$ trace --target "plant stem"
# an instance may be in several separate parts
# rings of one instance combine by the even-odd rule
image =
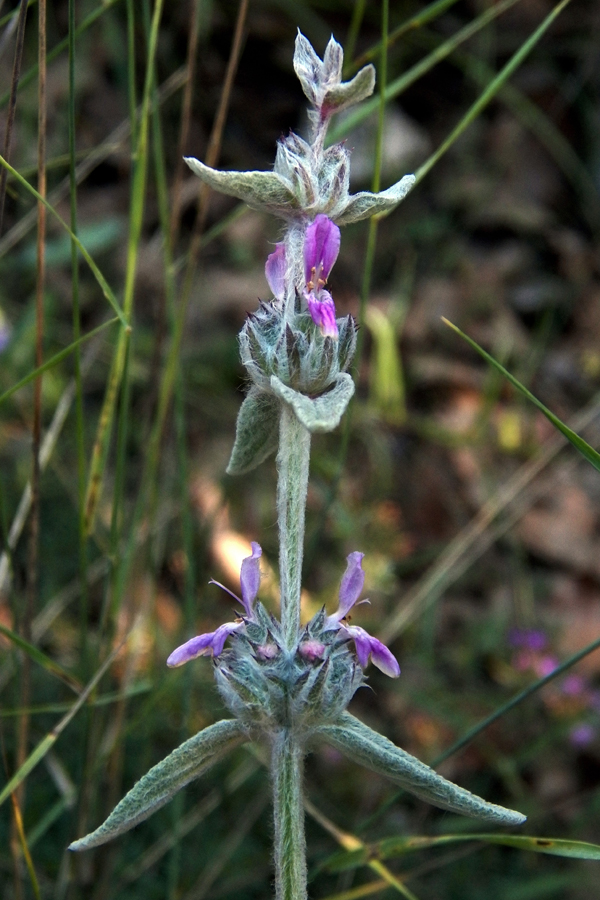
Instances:
[[[299,421],[294,413],[287,405],[283,404],[280,423],[279,449],[277,459],[278,478],[277,499],[280,551],[281,624],[287,646],[291,649],[297,641],[300,623],[300,601],[303,551],[305,524],[305,508],[308,484],[310,445],[310,433]]]
[[[276,900],[306,900],[307,894],[306,850],[304,827],[304,813],[302,793],[303,752],[292,731],[285,727],[274,736],[272,747],[272,769],[274,808],[274,849]]]

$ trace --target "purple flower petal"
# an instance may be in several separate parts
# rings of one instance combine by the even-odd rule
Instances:
[[[371,637],[371,660],[373,664],[383,672],[390,677],[395,678],[400,675],[400,668],[396,659],[389,649],[381,642],[378,639]]]
[[[319,214],[307,228],[305,238],[304,251],[305,276],[307,285],[312,282],[312,287],[308,290],[317,289],[326,282],[339,253],[340,241],[340,229],[325,214]]]
[[[220,626],[214,633],[212,644],[212,656],[215,657],[219,656],[223,649],[225,642],[230,635],[241,628],[245,624],[242,622],[229,622]]]
[[[396,659],[388,648],[381,642],[367,633],[364,629],[358,626],[341,626],[341,630],[347,633],[354,641],[359,664],[364,669],[367,665],[370,657],[373,664],[387,675],[394,678],[400,676],[400,668]]]
[[[340,629],[349,634],[355,643],[355,647],[360,666],[364,669],[368,665],[371,645],[371,637],[364,629],[358,626],[342,626]]]
[[[270,288],[275,298],[280,300],[284,298],[285,292],[286,259],[285,250],[285,244],[282,242],[276,244],[276,250],[268,256],[265,267],[265,274]]]
[[[339,609],[329,618],[339,621],[346,616],[349,611],[356,603],[362,591],[365,578],[365,574],[362,568],[363,553],[357,551],[348,555],[347,560],[347,567],[342,579],[339,594]]]
[[[251,542],[252,556],[244,558],[241,565],[240,579],[242,598],[242,602],[248,616],[252,617],[252,607],[258,593],[260,584],[260,558],[262,554],[262,549],[258,543]]]
[[[196,636],[174,650],[167,659],[167,666],[172,667],[177,667],[201,656],[218,656],[222,651],[226,640],[229,635],[239,629],[244,624],[232,622],[220,626],[216,631]]]
[[[325,290],[320,290],[320,298],[312,292],[304,295],[307,303],[309,312],[314,322],[318,326],[325,337],[329,337],[337,339],[339,334],[336,319],[336,315],[335,306],[330,294]]]
[[[167,660],[167,666],[172,667],[180,666],[191,660],[203,655],[209,655],[215,632],[200,635],[193,638],[177,648],[171,653]]]

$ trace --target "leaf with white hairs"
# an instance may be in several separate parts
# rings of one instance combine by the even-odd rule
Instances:
[[[70,844],[69,849],[75,851],[86,850],[100,845],[127,831],[143,821],[165,804],[181,789],[192,780],[198,777],[223,758],[226,753],[247,739],[244,729],[237,720],[222,720],[204,729],[181,745],[142,777],[118,804],[102,825],[91,833]]]

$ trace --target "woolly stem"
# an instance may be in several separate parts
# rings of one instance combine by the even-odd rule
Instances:
[[[303,754],[300,746],[290,729],[283,729],[274,736],[272,748],[272,772],[274,807],[274,852],[276,900],[306,900],[307,893],[306,848],[304,826],[304,815],[302,794]]]
[[[297,296],[301,296],[306,284],[306,280],[304,276],[304,264],[303,249],[307,221],[289,223],[284,239],[287,266],[286,277],[286,292],[285,299],[286,321],[291,322],[294,318]]]
[[[279,447],[277,459],[278,475],[277,500],[280,549],[280,563],[281,623],[286,644],[291,650],[297,641],[299,632],[301,583],[305,520],[305,509],[309,474],[310,432],[300,423],[292,409],[286,404],[282,404],[280,423]]]

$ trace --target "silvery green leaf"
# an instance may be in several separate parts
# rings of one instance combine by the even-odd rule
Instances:
[[[341,215],[335,217],[336,224],[341,225],[349,224],[374,215],[391,211],[408,193],[415,182],[415,175],[406,175],[396,184],[384,191],[376,194],[368,192],[362,192],[350,196],[349,201]]]
[[[207,166],[196,159],[190,157],[184,159],[193,172],[203,181],[217,191],[240,199],[253,208],[263,210],[282,215],[289,213],[291,208],[296,208],[298,204],[290,184],[276,172],[262,171],[220,171]]]
[[[354,392],[354,383],[351,377],[346,373],[341,373],[337,378],[332,388],[314,399],[287,386],[275,376],[271,376],[271,387],[275,394],[291,406],[300,422],[311,432],[328,432],[336,428]]]
[[[367,65],[358,72],[350,81],[341,83],[329,89],[325,94],[323,102],[324,107],[338,112],[367,98],[372,94],[375,84],[375,68],[371,65]]]
[[[308,40],[299,30],[295,42],[293,62],[294,69],[304,92],[311,103],[317,102],[323,64]]]
[[[486,802],[481,798],[445,779],[419,760],[397,747],[389,740],[370,728],[348,713],[343,713],[338,724],[319,727],[317,733],[333,746],[358,763],[389,778],[420,798],[440,808],[464,815],[489,821],[501,825],[521,825],[527,818],[519,812]]]
[[[235,440],[227,470],[229,475],[240,475],[255,468],[277,449],[279,429],[280,402],[276,397],[253,386],[243,402],[238,415]]]
[[[319,206],[322,212],[334,219],[338,213],[343,214],[349,199],[349,186],[350,160],[348,151],[342,144],[335,144],[324,152],[318,178]]]
[[[331,36],[324,53],[322,69],[322,85],[333,85],[337,84],[341,81],[343,65],[343,47]]]
[[[223,720],[206,728],[185,742],[143,776],[118,804],[103,824],[93,832],[71,844],[68,849],[78,851],[98,846],[127,831],[147,818],[166,803],[189,782],[202,774],[214,764],[222,759],[224,754],[247,739],[242,726],[235,720]]]

